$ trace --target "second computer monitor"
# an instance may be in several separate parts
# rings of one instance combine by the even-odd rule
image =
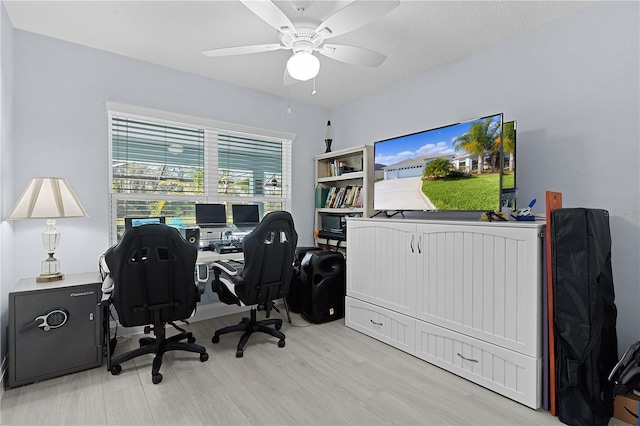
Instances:
[[[259,213],[259,209],[258,205],[252,205],[232,204],[232,210],[233,224],[238,227],[256,226],[260,221]]]
[[[224,204],[195,204],[196,223],[200,226],[218,226],[222,227],[226,226],[226,208]]]

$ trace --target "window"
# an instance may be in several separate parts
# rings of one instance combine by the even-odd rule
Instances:
[[[293,135],[151,110],[108,103],[110,136],[110,180],[111,242],[115,243],[124,230],[125,217],[164,217],[167,224],[180,228],[195,225],[195,202],[226,203],[229,217],[232,204],[257,204],[262,215],[275,210],[289,210],[291,205],[290,183],[291,147]]]

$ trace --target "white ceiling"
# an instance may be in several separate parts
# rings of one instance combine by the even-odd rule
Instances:
[[[591,1],[402,1],[400,5],[382,18],[348,33],[331,39],[331,43],[352,45],[378,51],[388,56],[379,68],[368,68],[342,63],[319,55],[321,69],[316,81],[317,94],[312,96],[313,81],[283,85],[283,74],[286,62],[291,53],[283,50],[248,55],[212,58],[202,55],[200,51],[222,47],[279,42],[277,31],[260,19],[238,1],[59,1],[3,0],[10,19],[15,28],[56,38],[273,94],[329,108],[341,105],[364,95],[439,66],[573,13],[589,5]],[[305,6],[305,19],[320,23],[351,1],[275,1],[275,4],[296,24],[301,20],[296,6]]]

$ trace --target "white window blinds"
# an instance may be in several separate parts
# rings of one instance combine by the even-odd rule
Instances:
[[[204,129],[183,127],[114,116],[111,123],[112,135],[112,186],[115,193],[176,194],[204,195],[203,177],[204,169]]]
[[[227,213],[231,212],[231,204],[257,204],[262,215],[275,210],[289,210],[291,205],[290,192],[291,148],[293,137],[288,138],[278,133],[178,115],[150,110],[145,115],[133,114],[124,107],[124,111],[109,110],[110,138],[110,162],[112,243],[123,233],[125,217],[165,217],[166,222],[177,227],[195,226],[195,202],[227,203]],[[130,107],[138,112],[143,109]]]

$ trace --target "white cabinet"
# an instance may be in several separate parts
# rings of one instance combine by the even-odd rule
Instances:
[[[502,223],[404,220],[384,219],[352,219],[348,220],[346,325],[369,335],[533,408],[540,406],[542,344],[541,333],[542,225],[538,223]]]

